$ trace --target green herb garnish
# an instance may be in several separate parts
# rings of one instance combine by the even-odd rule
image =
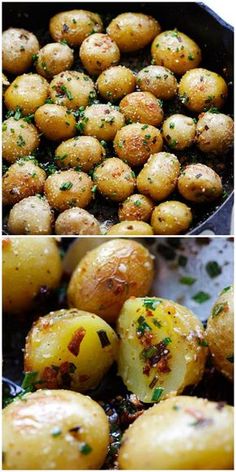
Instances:
[[[159,401],[162,394],[164,390],[164,388],[160,387],[159,387],[155,388],[155,389],[152,396],[151,401],[159,402],[157,401]]]
[[[197,279],[193,277],[189,276],[184,276],[180,278],[179,281],[182,284],[190,286],[194,284],[195,283]]]
[[[206,270],[208,274],[211,278],[215,278],[216,277],[222,273],[222,269],[220,265],[216,262],[218,261],[209,261],[206,265]]]

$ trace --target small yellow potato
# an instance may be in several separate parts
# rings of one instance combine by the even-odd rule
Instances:
[[[186,386],[197,384],[202,379],[207,352],[204,340],[204,331],[202,323],[189,309],[170,300],[158,298],[139,298],[131,297],[123,304],[117,323],[117,330],[120,341],[118,357],[118,373],[121,377],[128,390],[135,394],[139,399],[145,403],[155,402],[182,392]]]
[[[193,164],[186,166],[182,173],[180,175],[178,179],[178,191],[185,199],[195,203],[207,203],[216,200],[221,197],[223,191],[222,182],[220,177],[214,170],[207,166],[199,163],[200,164]]]
[[[6,172],[3,177],[2,184],[2,196],[4,205],[13,205],[23,199],[30,196],[43,192],[44,183],[46,179],[46,175],[45,171],[38,166],[34,161],[21,159],[17,162],[11,165]]]
[[[87,206],[92,199],[92,188],[93,184],[91,179],[85,172],[78,172],[72,169],[60,171],[53,174],[48,177],[45,183],[44,188],[45,195],[51,207],[52,207],[60,211],[66,210],[72,207],[79,207],[83,208]]]
[[[139,87],[142,91],[150,92],[158,98],[160,99],[167,100],[174,98],[177,92],[177,81],[172,71],[171,71],[165,67],[161,66],[150,65],[141,70],[137,75],[137,83]]]
[[[95,33],[90,36],[84,40],[80,48],[80,52],[79,53],[81,61],[83,65],[90,75],[99,75],[103,71],[113,65],[119,64],[120,56],[120,52],[117,44],[113,41],[111,37],[106,34],[99,33]]]
[[[94,216],[87,211],[81,208],[70,208],[59,215],[55,223],[55,230],[56,234],[67,235],[94,235],[101,234],[100,227],[99,223]]]
[[[95,13],[89,11],[83,10],[73,10],[61,12],[55,15],[50,19],[49,28],[50,33],[52,37],[55,41],[63,41],[67,42],[71,46],[80,46],[86,37],[93,33],[97,33],[103,31],[103,24],[101,19],[99,15]]]
[[[190,69],[197,68],[201,61],[201,50],[197,44],[193,40],[183,33],[176,29],[163,32],[154,38],[151,48],[151,52],[154,63],[165,67],[169,69],[180,76]]]
[[[2,83],[3,93],[9,85],[10,85],[10,83],[8,79],[4,73],[2,71]]]
[[[185,73],[179,83],[179,90],[178,90],[180,101],[190,110],[197,113],[200,113],[213,107],[222,108],[228,93],[228,88],[224,79],[218,74],[202,68],[197,68]]]
[[[107,233],[107,235],[129,235],[127,236],[136,235],[153,235],[153,231],[151,226],[147,223],[142,221],[136,220],[137,221],[134,220],[130,221],[124,221],[110,227]]]
[[[152,213],[151,221],[151,225],[155,234],[164,235],[174,235],[184,233],[188,230],[192,222],[192,213],[190,208],[185,204],[181,202],[177,201],[167,201],[162,203],[155,208]]]
[[[102,162],[105,157],[106,152],[104,148],[100,142],[95,138],[91,136],[79,136],[63,142],[58,146],[55,152],[55,159],[56,163],[60,168],[73,167],[80,168],[83,172],[88,172],[94,168],[94,166]]]
[[[126,470],[198,470],[222,470],[233,469],[234,460],[233,455],[233,426],[234,410],[231,406],[209,401],[206,399],[189,396],[178,396],[156,404],[143,413],[126,431],[123,437],[121,446],[118,456],[119,469]]]
[[[4,457],[3,470],[75,470],[100,469],[105,459],[109,442],[109,427],[108,420],[101,406],[89,397],[69,390],[39,390],[33,393],[28,393],[21,399],[16,400],[5,408],[3,412],[3,443]]]
[[[164,114],[160,102],[152,93],[148,92],[134,92],[129,94],[122,99],[119,106],[120,110],[128,121],[149,124],[154,126],[158,126],[163,120]]]
[[[234,374],[234,298],[233,287],[230,286],[223,289],[220,294],[212,309],[211,314],[208,320],[206,334],[210,352],[214,363],[217,369],[224,375],[232,381]]]
[[[4,99],[7,109],[15,110],[19,107],[23,115],[33,114],[40,106],[44,104],[48,96],[48,83],[46,79],[37,74],[24,74],[17,77],[16,78],[7,89],[4,95]]]
[[[74,61],[73,51],[67,44],[57,43],[47,43],[43,48],[39,50],[35,61],[35,65],[37,73],[41,75],[47,79],[49,79],[63,71],[70,69]]]
[[[193,145],[195,138],[196,129],[196,125],[193,118],[180,114],[174,114],[167,118],[164,122],[162,128],[163,136],[168,146],[174,149],[179,150],[183,150]]]
[[[39,43],[36,37],[33,33],[28,31],[24,29],[16,28],[10,28],[3,32],[2,39],[2,64],[3,70],[15,75],[24,73],[31,67],[33,61],[32,56],[39,51]]]
[[[93,174],[93,179],[96,185],[99,192],[105,197],[118,202],[124,200],[133,193],[135,185],[135,177],[131,169],[128,165],[118,158],[113,157],[113,158],[104,159],[103,163],[97,166]]]
[[[136,51],[143,48],[149,44],[161,30],[161,28],[157,20],[150,16],[140,13],[127,12],[119,15],[112,20],[107,29],[108,33],[117,44],[122,52],[131,52]]]
[[[80,72],[74,71],[66,71],[62,72],[54,77],[50,84],[49,91],[51,98],[56,104],[65,106],[69,109],[77,110],[80,106],[86,107],[89,103],[91,98],[93,98],[96,96],[95,87],[93,81],[87,75]]]
[[[68,298],[69,306],[95,313],[110,323],[115,322],[118,316],[123,304],[129,297],[138,295],[143,296],[149,293],[152,283],[154,275],[154,268],[153,257],[145,247],[139,243],[130,239],[114,239],[105,243],[88,252],[80,261],[71,278],[68,289]]]
[[[77,266],[80,261],[85,255],[89,251],[93,249],[106,242],[108,238],[99,236],[95,238],[75,238],[73,242],[69,246],[65,254],[62,262],[63,264],[63,272],[69,276],[71,275]]]
[[[59,249],[54,238],[44,236],[35,238],[21,237],[16,237],[3,238],[2,256],[3,266],[3,308],[6,313],[23,315],[34,307],[37,297],[42,296],[43,293],[47,293],[59,286],[62,271],[62,267]]]
[[[40,141],[39,134],[37,128],[32,124],[27,122],[22,119],[16,120],[13,118],[9,118],[3,122],[2,127],[2,156],[7,162],[13,163],[18,159],[22,157],[30,155],[34,151],[38,148]]]
[[[124,126],[125,122],[124,116],[115,108],[109,104],[95,104],[86,108],[86,109],[80,123],[82,131],[82,134],[95,137],[100,140],[111,141],[113,140],[118,130]]]
[[[66,107],[54,104],[46,104],[39,107],[35,114],[35,123],[38,128],[44,135],[48,139],[54,141],[63,140],[68,139],[72,137],[76,134],[76,121],[72,113],[68,111]]]
[[[120,204],[118,214],[120,221],[140,221],[149,222],[152,212],[154,208],[154,204],[151,199],[144,195],[140,194],[133,194],[127,198],[124,202]]]
[[[165,200],[175,189],[177,182],[178,177],[180,173],[180,164],[176,156],[172,154],[165,152],[160,152],[156,154],[152,154],[140,172],[137,178],[137,187],[139,192],[149,197],[155,201]]]
[[[128,68],[122,65],[118,66],[111,67],[102,72],[99,76],[97,80],[97,86],[99,93],[101,97],[109,101],[116,101],[121,99],[128,94],[134,91],[136,86],[136,79],[134,73]]]
[[[47,201],[43,197],[39,196],[30,196],[22,200],[14,205],[9,214],[8,225],[8,229],[11,234],[26,235],[26,234],[33,235],[48,235],[52,233],[53,214]]]
[[[207,112],[200,115],[196,128],[196,145],[202,152],[207,153],[211,153],[217,155],[223,154],[227,152],[231,149],[233,145],[234,133],[234,123],[231,117],[227,115],[220,113],[215,113]]]
[[[132,166],[143,165],[147,161],[151,154],[157,153],[162,150],[163,142],[162,136],[160,131],[153,126],[146,124],[136,123],[132,123],[121,128],[116,134],[114,141],[114,147],[115,151],[119,158],[126,162]]]

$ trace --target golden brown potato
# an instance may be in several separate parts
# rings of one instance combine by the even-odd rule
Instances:
[[[2,127],[2,157],[8,161],[8,162],[13,163],[18,159],[22,157],[30,155],[34,151],[38,148],[40,141],[39,134],[36,127],[32,124],[27,122],[22,119],[16,120],[13,118],[9,118],[3,122]]]
[[[60,211],[63,211],[72,207],[79,207],[84,208],[89,204],[92,198],[92,188],[93,184],[91,178],[83,172],[78,172],[70,168],[69,170],[61,171],[55,173],[47,178],[44,187],[44,191],[49,204],[54,208]]]
[[[4,456],[3,470],[43,470],[47,469],[68,470],[100,469],[105,459],[109,442],[109,430],[108,419],[99,404],[87,396],[67,390],[40,390],[33,393],[29,393],[6,407],[3,414]]]
[[[194,112],[200,113],[212,107],[220,108],[224,105],[228,90],[225,80],[218,74],[202,68],[197,68],[187,72],[181,79],[179,85],[179,97],[182,103],[190,110]]]
[[[21,74],[27,71],[32,65],[33,59],[31,57],[39,51],[39,43],[36,37],[33,33],[28,31],[24,29],[14,28],[10,28],[3,32],[2,39],[2,66],[4,70],[12,74]]]
[[[57,74],[63,71],[70,69],[72,65],[74,60],[73,51],[67,44],[57,43],[47,43],[44,47],[40,49],[38,53],[35,61],[35,65],[37,73],[41,75],[47,79],[50,79]]]
[[[136,51],[143,48],[149,44],[161,30],[161,28],[157,20],[150,16],[140,13],[127,12],[119,15],[112,20],[107,29],[108,33],[117,44],[122,52],[131,52]]]
[[[172,71],[162,66],[151,65],[146,67],[139,72],[137,76],[137,83],[139,87],[142,91],[150,92],[158,98],[160,99],[167,100],[172,99],[176,95],[177,91],[177,81]]]
[[[8,229],[11,234],[17,234],[44,235],[48,235],[52,233],[53,214],[47,201],[43,197],[39,196],[30,196],[22,200],[14,205],[9,214],[8,225]]]
[[[118,66],[111,67],[100,74],[97,80],[97,86],[99,93],[101,97],[111,102],[116,101],[121,99],[128,94],[134,91],[136,86],[136,79],[134,74],[131,70],[124,66]]]
[[[180,172],[180,164],[177,158],[174,154],[164,152],[160,152],[156,154],[152,154],[140,172],[137,178],[137,187],[139,192],[150,197],[155,201],[159,201],[164,199],[168,197],[174,190],[176,186],[178,177]]]
[[[56,104],[65,106],[69,109],[77,110],[81,106],[85,107],[89,104],[90,100],[96,96],[95,87],[93,81],[87,75],[80,72],[74,71],[66,71],[62,72],[54,77],[50,84],[49,92],[52,99]]]
[[[94,235],[101,234],[100,227],[99,223],[94,216],[87,211],[81,208],[70,208],[59,215],[55,223],[55,230],[56,234],[67,235]]]
[[[147,223],[142,221],[136,220],[137,221],[134,220],[130,221],[124,221],[110,227],[107,233],[107,235],[123,235],[127,236],[136,235],[149,235],[147,236],[153,235],[153,231],[151,226]]]
[[[99,192],[105,197],[118,202],[124,200],[133,193],[135,185],[135,177],[131,169],[128,165],[118,158],[113,157],[113,158],[104,159],[103,163],[97,166],[93,174],[93,179],[96,185]]]
[[[215,113],[207,112],[200,115],[199,118],[196,129],[196,145],[202,152],[206,153],[210,153],[218,155],[228,152],[232,148],[233,144],[234,134],[234,123],[232,119],[228,116],[224,114],[220,113]]]
[[[180,175],[178,181],[178,191],[185,199],[195,203],[206,203],[211,202],[217,199],[222,195],[223,189],[221,179],[220,177],[214,170],[207,166],[202,164],[193,164],[186,166]]]
[[[192,222],[192,213],[190,208],[185,204],[181,202],[177,201],[167,201],[162,203],[155,208],[152,213],[151,221],[151,225],[155,234],[164,235],[174,235],[184,233],[188,230]]]
[[[108,322],[114,322],[117,318],[124,301],[133,296],[148,294],[153,280],[154,270],[153,257],[146,248],[137,242],[130,239],[117,239],[106,242],[86,254],[81,260],[74,272],[70,281],[68,289],[68,301],[70,306],[96,313]]]
[[[67,42],[70,46],[80,46],[86,37],[93,33],[97,33],[103,31],[103,24],[101,19],[99,15],[95,13],[89,11],[83,10],[73,10],[61,12],[55,15],[50,19],[49,28],[50,33],[52,37],[55,41],[63,41]]]
[[[160,101],[153,94],[149,92],[133,92],[122,99],[119,106],[121,112],[125,117],[127,121],[144,123],[149,124],[154,126],[158,126],[163,120],[164,116]]]
[[[46,175],[45,171],[38,166],[37,163],[32,160],[27,160],[21,159],[21,160],[11,165],[5,174],[4,174],[2,183],[3,203],[5,205],[13,205],[23,199],[30,196],[43,192],[44,183],[46,179]]]
[[[147,222],[150,220],[151,215],[154,208],[154,204],[151,199],[144,195],[138,194],[134,194],[129,197],[119,206],[119,210],[118,215],[120,221],[133,221],[135,220]]]
[[[118,130],[124,126],[125,122],[124,116],[115,108],[109,104],[95,104],[86,108],[86,109],[80,123],[82,134],[86,135],[93,136],[100,140],[111,141],[113,140]]]
[[[60,254],[55,239],[50,237],[40,236],[36,238],[20,237],[3,238],[3,250],[2,254],[3,266],[3,307],[5,312],[11,314],[20,314],[24,316],[26,312],[32,309],[43,294],[47,294],[52,290],[59,286],[62,270]]]
[[[24,74],[17,77],[11,84],[7,89],[4,95],[4,99],[7,109],[15,110],[19,107],[23,115],[33,114],[40,106],[44,104],[47,98],[48,94],[48,83],[46,79],[37,74]]]
[[[84,40],[80,48],[80,58],[83,65],[90,75],[99,75],[103,71],[113,65],[115,65],[119,62],[120,58],[120,52],[117,44],[113,41],[111,37],[106,34],[99,33],[95,33],[90,36]]]
[[[94,166],[102,162],[105,156],[105,150],[104,148],[97,139],[91,136],[79,136],[63,142],[58,146],[55,152],[55,158],[57,165],[61,168],[69,167],[73,167],[80,168],[83,172],[88,172],[95,167]]]
[[[68,139],[72,137],[76,134],[76,121],[73,115],[66,107],[54,104],[45,104],[37,109],[35,116],[35,121],[36,125],[46,138],[53,141],[63,140]]]
[[[174,149],[178,150],[182,150],[187,148],[191,146],[194,142],[196,130],[196,126],[193,118],[180,114],[174,114],[167,118],[164,122],[162,128],[164,138],[168,146]]]
[[[201,61],[201,50],[197,44],[193,40],[183,33],[176,29],[163,32],[155,37],[151,47],[151,52],[154,63],[166,67],[176,74],[181,75],[191,69],[198,67]]]

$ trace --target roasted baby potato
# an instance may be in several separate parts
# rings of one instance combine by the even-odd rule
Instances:
[[[177,201],[166,201],[155,207],[152,213],[151,221],[151,225],[155,234],[164,235],[172,235],[184,233],[188,230],[192,222],[192,213],[190,208],[185,204],[181,202]]]
[[[49,88],[48,83],[45,78],[37,74],[24,74],[17,77],[16,78],[7,89],[4,95],[4,99],[7,109],[12,110],[20,109],[23,115],[33,114],[37,109],[44,104],[48,96],[48,90]]]
[[[72,137],[76,134],[76,121],[73,115],[66,107],[54,104],[46,104],[39,107],[35,114],[35,123],[38,128],[44,135],[48,139],[53,141],[64,140],[68,139]]]
[[[110,227],[107,233],[109,235],[122,235],[126,236],[137,235],[153,235],[153,231],[151,226],[147,223],[142,221],[136,220],[137,221],[132,220],[134,221],[121,221],[123,222],[117,224]]]
[[[56,234],[65,235],[96,235],[101,233],[99,223],[94,216],[87,211],[81,208],[71,208],[66,210],[59,215],[55,223],[55,230]]]
[[[34,235],[48,235],[52,233],[53,214],[49,205],[46,199],[40,195],[35,196],[30,196],[22,200],[18,203],[16,203],[10,211],[8,221],[8,229],[11,234]]]
[[[138,194],[134,194],[129,197],[120,205],[118,215],[120,221],[135,221],[133,220],[149,222],[152,212],[154,208],[154,204],[151,199],[144,195]]]
[[[232,148],[233,144],[234,134],[234,123],[231,117],[221,113],[215,113],[207,112],[200,115],[199,118],[196,129],[196,145],[202,152],[206,153],[210,153],[218,155],[228,152]]]
[[[12,74],[21,74],[27,71],[31,67],[33,60],[32,56],[38,53],[39,49],[39,43],[36,37],[33,33],[28,31],[24,29],[16,28],[10,28],[3,32],[2,37],[2,66],[4,70]]]
[[[125,122],[124,116],[114,107],[109,104],[95,104],[86,108],[86,109],[80,121],[80,125],[82,134],[95,137],[100,140],[111,141],[113,140],[118,130],[124,126]]]
[[[74,10],[61,12],[55,15],[50,19],[49,30],[52,37],[55,41],[63,41],[63,40],[71,46],[80,46],[86,37],[93,33],[97,33],[103,31],[103,24],[101,19],[99,15],[95,13],[89,11],[83,10],[78,10]]]
[[[89,103],[91,99],[96,97],[95,87],[92,79],[85,74],[80,72],[74,71],[64,71],[54,77],[50,84],[49,91],[51,98],[55,104],[66,106],[66,108],[76,110],[81,107],[86,107]]]
[[[178,191],[185,199],[195,203],[200,203],[211,202],[217,199],[222,195],[223,189],[221,179],[219,175],[215,171],[209,167],[203,164],[197,163],[199,164],[193,164],[186,166],[182,173],[180,175],[178,181]]]
[[[3,122],[2,127],[2,156],[7,162],[13,163],[18,159],[25,156],[28,156],[32,153],[38,148],[40,141],[39,134],[37,128],[32,124],[27,122],[22,119],[16,120],[13,118],[9,118]]]
[[[39,50],[34,63],[36,68],[37,73],[41,75],[47,79],[49,79],[63,71],[70,69],[72,65],[74,60],[73,51],[67,44],[57,43],[47,43],[43,48]]]
[[[119,62],[120,58],[120,52],[118,47],[115,41],[111,37],[106,34],[99,33],[95,33],[86,38],[83,42],[80,48],[80,53],[79,53],[81,61],[86,70],[92,75],[99,75],[103,71],[113,65],[115,65]]]
[[[13,205],[18,202],[24,198],[38,194],[43,193],[44,183],[46,179],[46,175],[45,171],[38,166],[37,161],[29,160],[25,159],[21,159],[10,166],[6,172],[3,176],[2,185],[2,196],[4,205]]]
[[[55,160],[59,168],[64,168],[69,167],[80,168],[83,172],[88,172],[91,170],[104,159],[105,155],[105,150],[101,143],[95,138],[91,136],[79,136],[63,142],[58,146],[55,152]]]
[[[194,143],[196,130],[196,126],[193,118],[180,114],[175,114],[168,117],[163,123],[162,128],[163,136],[168,146],[174,149],[179,150],[183,150],[190,147]]]
[[[97,190],[105,197],[118,202],[123,201],[133,193],[135,185],[135,177],[130,167],[124,162],[118,158],[113,157],[104,160],[99,166],[97,166],[93,174],[93,179],[96,185]]]
[[[119,105],[120,110],[123,114],[128,122],[137,122],[157,126],[163,121],[164,116],[160,101],[153,94],[149,92],[133,92],[133,93],[126,95],[121,101]]]
[[[171,71],[165,67],[161,66],[150,65],[141,70],[137,75],[137,83],[139,87],[142,91],[150,92],[158,98],[160,99],[167,100],[172,99],[176,95],[177,91],[177,81],[172,71]]]
[[[73,242],[69,246],[67,250],[63,259],[63,270],[67,275],[71,275],[77,266],[80,261],[85,255],[89,251],[93,249],[106,242],[107,242],[107,237],[102,237],[98,236],[95,238],[75,238]]]
[[[136,86],[136,79],[134,74],[129,68],[119,65],[121,66],[114,66],[107,69],[100,74],[97,80],[97,86],[99,93],[101,97],[109,101],[116,101],[121,99],[128,94],[134,91]]]

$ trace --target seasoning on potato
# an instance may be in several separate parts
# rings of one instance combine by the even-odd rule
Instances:
[[[183,150],[193,145],[195,139],[196,129],[196,125],[193,118],[180,114],[175,114],[168,117],[164,122],[162,126],[162,130],[163,136],[166,142],[169,147],[178,150]]]
[[[87,75],[80,72],[74,71],[64,71],[54,76],[50,84],[49,90],[50,96],[54,103],[65,106],[69,109],[77,110],[78,108],[87,106],[92,98],[95,98],[96,94],[95,87],[93,81]]]
[[[185,199],[195,203],[207,203],[216,200],[221,196],[223,191],[221,179],[220,177],[214,170],[207,166],[199,163],[200,164],[193,164],[186,166],[180,175],[178,179],[178,191]]]
[[[87,211],[81,208],[71,208],[66,210],[59,215],[55,223],[55,233],[59,235],[89,235],[87,234],[94,235],[101,234],[100,226],[99,223],[94,216]]]
[[[83,42],[80,48],[80,58],[83,65],[90,75],[99,75],[103,71],[111,66],[118,64],[120,57],[120,53],[119,49],[117,45],[109,35],[100,33],[95,33],[86,38]]]
[[[13,205],[18,202],[24,198],[38,194],[42,194],[44,187],[44,183],[46,179],[46,174],[44,170],[38,166],[37,161],[22,158],[10,166],[6,172],[3,176],[2,187],[2,196],[4,205]]]
[[[103,24],[100,16],[93,12],[85,10],[81,10],[73,9],[75,10],[66,11],[58,13],[50,19],[49,28],[50,33],[52,37],[55,41],[64,41],[71,46],[80,46],[86,37],[93,33],[100,33],[103,29]]]
[[[27,122],[22,119],[16,120],[10,117],[2,123],[2,157],[10,163],[14,163],[19,158],[31,155],[38,147],[40,143],[39,133],[36,127],[32,124]]]
[[[51,234],[52,230],[52,224],[54,219],[52,211],[46,199],[40,195],[35,196],[30,196],[21,200],[13,206],[9,214],[8,223],[7,223],[10,234],[14,234],[35,235],[47,235]]]
[[[102,104],[95,104],[86,108],[82,115],[79,125],[82,134],[95,137],[99,140],[112,141],[114,138],[118,130],[124,126],[125,120],[123,114],[118,111],[114,106]]]
[[[119,209],[118,215],[120,221],[128,221],[128,220],[132,221],[134,220],[148,222],[150,219],[152,212],[154,208],[154,204],[151,199],[141,194],[134,194],[129,197],[122,203],[120,204]]]
[[[70,69],[72,65],[74,60],[73,51],[67,44],[57,43],[48,43],[42,48],[41,48],[36,56],[34,63],[37,73],[48,79],[52,78],[63,71]]]
[[[136,122],[157,126],[163,121],[164,114],[159,100],[150,92],[134,92],[127,95],[121,100],[119,107],[121,112],[125,117],[127,121]]]
[[[167,100],[174,98],[177,93],[177,81],[172,71],[165,67],[161,66],[150,65],[138,72],[137,77],[137,83],[139,88],[143,91],[151,92],[155,96],[160,99]]]
[[[56,148],[55,153],[55,161],[58,167],[63,168],[75,168],[80,169],[85,172],[88,172],[93,169],[96,165],[101,163],[104,158],[106,153],[105,149],[99,141],[95,138],[91,136],[78,136],[65,141],[64,141]]]
[[[38,53],[39,49],[39,44],[38,40],[35,35],[31,32],[21,28],[10,28],[3,32],[2,39],[2,65],[4,70],[12,74],[21,74],[25,72],[32,66],[33,60],[32,56]]]
[[[226,153],[231,149],[233,145],[234,133],[234,123],[231,117],[227,115],[220,113],[213,113],[210,111],[200,115],[197,123],[196,130],[196,145],[202,152],[212,154],[218,155]]]
[[[135,185],[135,177],[130,167],[120,159],[114,157],[103,160],[102,164],[97,166],[93,174],[93,179],[97,189],[103,196],[112,200],[120,202],[124,200],[133,193]]]
[[[35,114],[35,123],[38,128],[44,135],[48,139],[54,141],[63,140],[68,139],[72,137],[76,134],[76,123],[75,119],[73,115],[66,107],[54,104],[46,104],[39,107]]]
[[[48,96],[49,87],[48,83],[45,78],[37,74],[24,74],[16,77],[16,78],[7,89],[4,95],[4,99],[7,109],[11,110],[15,110],[20,109],[23,115],[33,114],[38,108],[44,104]]]
[[[128,94],[134,91],[136,86],[136,79],[134,73],[128,68],[124,66],[114,66],[107,69],[100,74],[97,80],[97,87],[101,97],[109,101],[116,101],[122,98]]]

